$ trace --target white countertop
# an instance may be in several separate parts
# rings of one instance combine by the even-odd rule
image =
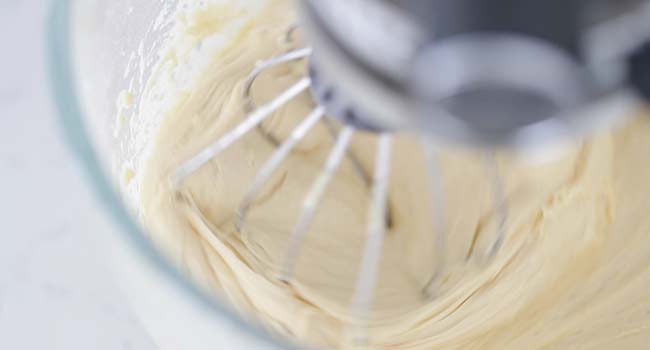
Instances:
[[[110,235],[116,229],[104,213],[85,180],[79,164],[72,157],[62,138],[48,89],[43,37],[48,0],[0,0],[0,121],[0,221],[2,228],[0,235],[0,349],[75,349],[147,350],[155,348],[118,289],[106,261],[106,252],[102,249],[102,236]]]

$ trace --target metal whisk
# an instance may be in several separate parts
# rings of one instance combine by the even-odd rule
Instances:
[[[336,140],[319,175],[308,190],[302,203],[302,211],[290,237],[288,248],[278,273],[281,281],[291,284],[296,262],[313,219],[329,185],[346,156],[350,158],[358,174],[371,188],[371,199],[368,211],[367,239],[351,309],[352,313],[362,320],[368,317],[377,280],[380,257],[387,228],[390,223],[387,204],[392,152],[393,132],[377,132],[377,146],[375,168],[372,175],[367,174],[354,155],[348,149],[358,127],[346,124],[338,133],[326,116],[326,108],[318,104],[293,131],[285,141],[280,143],[262,128],[262,123],[281,107],[311,87],[312,79],[308,77],[302,78],[267,104],[257,106],[250,94],[256,79],[266,71],[276,66],[308,58],[313,51],[309,48],[302,48],[259,62],[246,81],[243,98],[250,113],[238,126],[207,147],[200,153],[185,162],[177,169],[174,179],[177,188],[188,177],[255,128],[260,128],[269,141],[278,145],[276,151],[261,167],[237,211],[239,228],[245,226],[250,208],[264,186],[281,164],[317,123],[322,122],[327,124]],[[436,265],[436,272],[422,288],[422,295],[427,298],[435,295],[435,286],[441,274],[444,263],[442,257],[445,250],[444,197],[442,181],[435,146],[423,138],[422,144],[428,156],[432,195],[435,205],[434,217],[437,253],[432,264]],[[488,254],[494,257],[503,241],[507,216],[507,207],[495,161],[491,154],[486,154],[486,170],[493,182],[495,201],[500,217],[498,238]],[[293,26],[288,31],[287,37],[297,27]]]
[[[371,189],[366,242],[350,310],[363,324],[369,315],[379,272],[379,262],[390,219],[388,198],[394,132],[409,132],[420,139],[427,158],[433,207],[433,232],[436,250],[431,260],[436,269],[422,289],[423,298],[435,297],[445,265],[446,237],[444,180],[441,174],[437,142],[478,146],[485,151],[485,173],[491,184],[498,221],[496,237],[484,254],[489,258],[496,256],[505,241],[508,222],[508,208],[495,154],[496,147],[509,147],[521,150],[544,147],[559,140],[577,137],[611,122],[639,104],[639,95],[650,96],[650,51],[645,44],[650,38],[650,8],[647,1],[598,1],[588,2],[560,0],[519,2],[513,15],[511,1],[451,0],[436,1],[302,0],[302,24],[313,46],[293,50],[259,63],[249,76],[244,89],[244,100],[249,113],[240,124],[180,166],[172,179],[177,186],[208,162],[257,127],[277,146],[275,153],[263,164],[238,210],[238,226],[245,227],[250,207],[267,181],[313,127],[321,122],[328,124],[335,141],[322,169],[305,195],[300,216],[294,227],[279,273],[281,280],[291,285],[298,256],[319,205],[343,160],[349,156],[358,174]],[[268,103],[258,106],[252,98],[251,90],[257,78],[271,68],[301,60],[309,60],[309,73]],[[310,90],[317,105],[282,143],[262,128],[262,123],[297,96]],[[377,147],[373,174],[365,171],[349,148],[355,133],[360,130],[377,133]],[[622,31],[631,34],[613,44],[611,38]],[[298,26],[287,29],[286,39],[290,42]],[[354,338],[362,345],[367,341],[361,331]],[[333,120],[343,125],[339,130],[331,124]]]

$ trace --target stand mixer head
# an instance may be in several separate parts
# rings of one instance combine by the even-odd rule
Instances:
[[[445,267],[443,255],[446,245],[445,203],[437,147],[439,143],[476,147],[485,152],[485,171],[493,189],[493,200],[498,218],[498,232],[494,241],[483,255],[486,263],[497,254],[506,237],[508,209],[494,153],[497,148],[507,147],[518,151],[545,150],[566,140],[571,140],[612,124],[650,96],[650,1],[511,1],[443,0],[439,1],[304,0],[300,2],[302,23],[287,29],[286,40],[291,43],[297,27],[305,30],[310,45],[261,62],[249,76],[243,96],[249,113],[239,125],[178,167],[172,179],[174,186],[180,190],[186,179],[249,132],[258,128],[278,149],[260,169],[238,211],[238,226],[245,227],[249,209],[267,181],[314,125],[322,121],[328,125],[335,142],[321,172],[305,195],[301,213],[292,233],[281,269],[276,272],[279,280],[291,285],[297,258],[319,205],[343,160],[349,158],[369,189],[371,198],[368,210],[367,240],[350,309],[358,321],[351,325],[351,342],[360,345],[369,343],[363,331],[372,306],[384,238],[391,224],[391,213],[388,205],[393,133],[407,132],[420,139],[428,158],[432,201],[434,205],[432,234],[436,237],[435,271],[422,288],[423,298],[435,298],[438,281]],[[250,91],[259,75],[274,67],[308,59],[308,74],[268,103],[257,106]],[[281,107],[305,91],[310,91],[315,101],[314,109],[285,141],[280,141],[264,131],[262,123]],[[362,167],[348,146],[357,131],[377,133],[377,148],[374,169],[370,172]]]
[[[624,109],[635,103],[634,91],[648,90],[635,77],[648,75],[637,71],[629,58],[650,39],[649,8],[647,1],[509,1],[485,2],[469,0],[419,1],[302,1],[303,20],[315,53],[311,61],[314,96],[339,120],[372,129],[421,131],[438,140],[471,145],[520,147],[541,146],[566,138],[581,136],[625,113],[612,113],[612,108]]]

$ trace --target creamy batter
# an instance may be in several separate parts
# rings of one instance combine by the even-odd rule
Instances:
[[[650,338],[650,118],[640,116],[621,129],[572,146],[562,157],[550,163],[530,164],[508,153],[498,155],[498,166],[503,178],[508,205],[507,240],[495,260],[487,263],[484,255],[495,238],[498,217],[481,153],[466,150],[445,150],[441,158],[446,202],[447,267],[436,297],[424,299],[421,290],[436,269],[433,211],[425,159],[418,143],[407,135],[396,135],[390,190],[392,222],[383,251],[379,283],[368,329],[370,343],[384,349],[647,349]],[[175,103],[166,111],[141,178],[141,214],[153,240],[206,290],[262,320],[272,330],[310,344],[343,345],[351,315],[349,310],[366,233],[369,188],[346,159],[320,206],[297,264],[295,280],[290,286],[280,282],[276,276],[308,188],[318,174],[334,141],[324,125],[318,124],[276,172],[257,199],[243,228],[236,225],[236,210],[260,168],[276,149],[259,131],[253,131],[189,178],[178,193],[169,181],[177,166],[238,124],[244,116],[243,83],[256,62],[292,48],[281,39],[296,17],[289,0],[264,1],[264,8],[256,12],[230,6],[208,5],[180,18],[175,41],[149,83],[150,92],[174,84],[173,75],[164,73],[192,57],[192,49],[245,17],[233,39],[208,55],[208,63],[186,88],[175,87]],[[281,142],[314,106],[308,92],[298,97],[263,124]],[[303,64],[282,66],[260,77],[253,90],[257,103],[267,101],[303,76]],[[367,171],[371,170],[376,148],[376,136],[358,133],[351,147]]]

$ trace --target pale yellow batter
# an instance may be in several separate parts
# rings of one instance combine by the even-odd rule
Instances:
[[[509,212],[507,240],[493,263],[485,262],[485,252],[495,238],[497,217],[481,154],[468,151],[445,151],[441,159],[447,207],[448,267],[436,298],[424,300],[420,291],[435,269],[434,218],[424,157],[418,144],[407,135],[396,138],[390,188],[390,204],[393,220],[383,252],[380,279],[369,328],[371,343],[383,349],[646,349],[650,347],[650,131],[650,118],[639,117],[622,129],[575,146],[555,162],[534,165],[508,154],[499,154],[498,165],[505,184]],[[291,48],[281,38],[295,17],[288,0],[275,0],[258,12],[214,5],[179,18],[178,44],[167,53],[149,84],[152,91],[174,83],[163,71],[188,59],[192,47],[245,16],[251,16],[236,39],[210,57],[210,63],[188,88],[179,88],[174,105],[167,110],[142,177],[141,202],[143,219],[153,239],[201,286],[245,312],[252,313],[277,332],[308,343],[341,345],[346,340],[346,325],[351,318],[349,310],[366,232],[369,191],[348,160],[343,164],[318,211],[297,265],[296,282],[289,287],[275,278],[306,192],[321,168],[333,142],[324,125],[319,124],[274,175],[256,201],[246,225],[238,230],[234,213],[258,171],[276,148],[255,130],[188,179],[179,194],[171,186],[170,177],[177,166],[241,122],[244,112],[242,93],[244,79],[257,62]],[[308,94],[303,94],[263,125],[282,141],[314,106]],[[256,101],[264,103],[301,77],[303,66],[295,65],[278,68],[260,78],[254,89]],[[373,134],[355,135],[353,149],[367,170],[371,170],[377,141]]]

